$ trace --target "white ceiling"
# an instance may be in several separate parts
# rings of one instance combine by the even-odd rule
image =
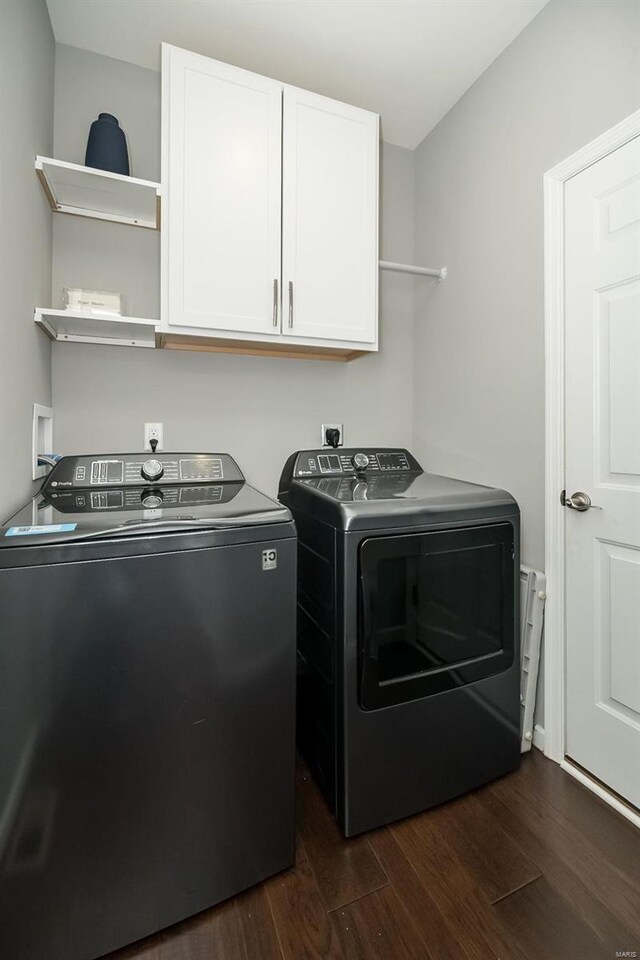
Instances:
[[[414,149],[470,86],[546,4],[547,0],[47,0],[55,40],[155,70],[159,69],[161,40],[366,108],[381,114],[384,140]]]

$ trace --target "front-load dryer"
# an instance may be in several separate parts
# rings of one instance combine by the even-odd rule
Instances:
[[[519,564],[519,508],[506,491],[425,473],[407,449],[376,449],[307,450],[291,455],[283,470],[278,496],[295,518],[298,535],[298,743],[343,831],[347,837],[415,813],[470,790],[517,767],[520,759],[518,590]]]

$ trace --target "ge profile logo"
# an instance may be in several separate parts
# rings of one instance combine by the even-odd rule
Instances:
[[[272,570],[277,568],[277,550],[273,549],[262,550],[262,571]]]

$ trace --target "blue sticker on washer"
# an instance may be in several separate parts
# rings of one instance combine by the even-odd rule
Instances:
[[[40,525],[17,526],[11,527],[6,531],[5,536],[15,536],[36,535],[49,534],[61,532],[68,532],[76,529],[78,523],[64,523],[62,524]]]

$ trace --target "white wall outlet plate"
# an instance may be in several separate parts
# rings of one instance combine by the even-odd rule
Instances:
[[[50,471],[50,467],[38,464],[38,458],[39,454],[53,455],[53,409],[34,402],[33,407],[32,436],[32,480],[43,478]]]
[[[322,424],[321,431],[321,443],[323,447],[331,446],[327,441],[327,430],[336,429],[339,431],[340,436],[338,446],[344,446],[344,435],[343,424],[339,423],[328,423],[326,424]]]
[[[163,450],[163,423],[144,423],[144,444],[143,449],[146,451],[152,450],[151,444],[151,440],[157,440],[156,450]]]

